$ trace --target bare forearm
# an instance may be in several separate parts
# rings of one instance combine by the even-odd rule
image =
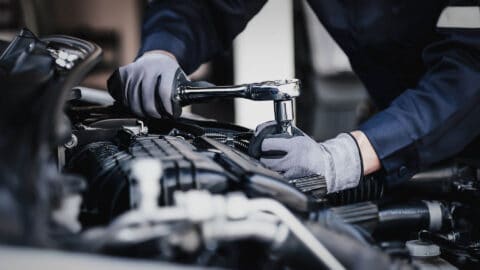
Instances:
[[[379,159],[375,151],[375,150],[366,136],[362,131],[354,131],[350,133],[356,140],[358,144],[362,158],[363,165],[364,171],[364,176],[375,172],[381,169],[381,164]]]

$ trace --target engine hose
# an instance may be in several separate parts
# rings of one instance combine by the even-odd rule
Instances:
[[[374,201],[382,198],[384,191],[384,182],[379,176],[375,175],[372,175],[364,177],[357,187],[326,195],[329,204],[333,206],[337,206],[351,204],[359,202],[368,201]]]
[[[411,267],[399,261],[392,261],[388,256],[373,248],[369,245],[358,241],[342,233],[328,229],[318,223],[307,222],[305,225],[325,246],[342,264],[346,269],[411,269]],[[295,269],[321,269],[318,263],[308,252],[300,241],[292,235],[289,235],[285,242],[272,251],[272,255],[281,262]]]
[[[363,202],[345,206],[334,207],[321,211],[310,214],[310,220],[315,221],[328,227],[333,221],[337,224],[348,224],[357,226],[362,229],[359,233],[363,233],[364,231],[383,235],[408,233],[426,229],[436,232],[440,231],[448,225],[448,212],[441,203],[434,201],[417,201],[408,203],[385,205],[379,205],[373,202]],[[349,232],[350,235],[358,240],[362,239]]]
[[[425,201],[419,201],[417,202],[412,202],[400,205],[381,206],[378,215],[378,224],[376,229],[376,233],[401,233],[406,233],[414,231],[418,231],[424,229],[428,229],[432,231],[439,231],[448,223],[444,221],[447,219],[446,211],[444,207],[441,203],[435,201],[431,202]]]
[[[251,209],[269,212],[277,216],[290,230],[301,243],[320,261],[324,263],[324,265],[330,269],[336,269],[340,270],[345,269],[344,267],[330,251],[325,247],[323,242],[318,240],[292,213],[280,203],[271,199],[256,199],[249,202],[249,206]]]

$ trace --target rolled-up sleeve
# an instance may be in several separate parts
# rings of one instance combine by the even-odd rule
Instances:
[[[150,2],[145,18],[142,31],[142,47],[140,51],[140,55],[147,51],[156,50],[165,50],[174,54],[182,67],[188,73],[193,72],[200,64],[207,61],[217,54],[230,47],[232,41],[246,26],[250,20],[265,4],[267,0],[203,0],[199,1],[185,0],[158,0]]]
[[[369,139],[381,160],[382,166],[387,175],[387,179],[390,184],[395,184],[407,179],[421,169],[455,154],[459,152],[480,133],[480,8],[476,1],[454,1],[442,11],[437,26],[437,30],[442,36],[441,40],[429,45],[423,52],[423,60],[427,70],[416,87],[407,90],[392,102],[388,108],[376,115],[360,127]]]

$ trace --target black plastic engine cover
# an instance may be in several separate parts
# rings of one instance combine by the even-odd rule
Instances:
[[[128,146],[123,147],[122,143],[105,141],[93,143],[86,146],[71,158],[68,165],[69,171],[82,175],[88,180],[88,189],[84,195],[84,203],[80,220],[86,226],[104,224],[128,209],[135,208],[138,203],[138,191],[130,172],[132,161],[141,158],[151,158],[156,159],[160,162],[163,169],[163,175],[159,182],[161,189],[161,195],[159,199],[159,205],[170,205],[173,201],[173,192],[179,190],[184,191],[194,189],[204,189],[214,193],[226,192],[228,185],[228,177],[224,169],[181,138],[170,136],[151,136],[134,136]]]

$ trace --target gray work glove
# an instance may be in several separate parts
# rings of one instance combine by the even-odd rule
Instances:
[[[178,84],[178,80],[179,73],[183,79],[186,77],[176,60],[169,56],[161,53],[150,53],[145,54],[134,62],[125,66],[121,67],[112,75],[108,81],[108,87],[111,94],[116,100],[125,106],[129,107],[132,112],[141,117],[165,118],[163,117],[175,118],[179,117],[181,113],[181,107],[173,104],[172,94]]]
[[[261,150],[262,152],[260,160],[266,167],[281,173],[287,178],[291,179],[314,175],[320,175],[324,176],[327,184],[327,192],[330,193],[350,188],[356,187],[363,176],[362,158],[356,141],[350,134],[342,133],[335,138],[321,143],[316,142],[298,129],[295,128],[294,136],[288,136],[285,134],[266,136],[261,144]],[[259,126],[255,133],[260,134],[262,130],[276,123],[272,122],[268,122]]]

